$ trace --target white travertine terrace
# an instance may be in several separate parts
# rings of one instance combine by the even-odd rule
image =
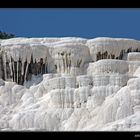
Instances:
[[[16,38],[4,40],[0,40],[0,130],[6,130],[13,131],[11,130],[50,131],[95,131],[99,130],[102,131],[106,130],[113,131],[135,131],[140,129],[140,42],[133,39],[111,38],[103,37],[91,39],[78,38],[74,37],[66,37],[64,38]]]
[[[128,56],[128,61],[140,61],[140,53],[136,52],[132,52],[134,53],[129,53]]]
[[[104,60],[100,60],[96,62],[92,63],[89,64],[89,69],[88,69],[91,73],[91,70],[93,74],[98,74],[113,73],[124,74],[128,72],[128,64],[127,62],[123,60],[119,60],[109,59],[110,60],[106,59],[102,59]]]

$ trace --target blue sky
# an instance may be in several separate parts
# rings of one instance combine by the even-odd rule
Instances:
[[[0,8],[0,30],[3,31],[15,34],[18,37],[65,37],[72,36],[88,38],[103,37],[117,37],[139,39],[140,41],[140,9],[118,9],[120,8],[115,9],[111,8],[112,9],[104,8],[105,9],[99,8],[89,8],[91,9],[85,8],[81,9],[81,8],[74,9],[64,8],[63,9],[59,8],[55,9],[56,8],[41,8],[21,9],[23,8],[8,9]]]

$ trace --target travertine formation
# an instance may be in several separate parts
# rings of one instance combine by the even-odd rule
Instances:
[[[0,130],[47,130],[51,131],[60,130],[126,130],[140,130],[140,116],[139,118],[140,110],[140,90],[139,86],[140,80],[140,42],[132,39],[106,38],[104,37],[92,39],[88,39],[69,37],[64,38],[16,38],[5,40],[0,40],[0,114]]]
[[[123,71],[123,68],[120,69],[121,66],[127,67],[127,62],[119,61],[107,60],[110,59],[117,59],[122,60],[122,59],[126,60],[128,55],[128,61],[138,61],[139,59],[140,44],[139,41],[127,39],[122,39],[100,38],[92,39],[88,40],[79,38],[63,38],[57,39],[53,38],[47,39],[49,38],[39,39],[34,39],[14,38],[16,39],[3,40],[1,41],[0,54],[0,78],[1,78],[7,81],[13,81],[18,83],[22,85],[27,79],[27,81],[31,79],[32,75],[44,74],[49,73],[53,73],[70,74],[75,76],[80,75],[87,74],[87,67],[89,63],[95,65],[93,69],[103,69],[103,66],[106,72],[110,71],[109,69],[115,70],[115,63],[118,70]],[[92,63],[101,59],[106,59],[107,61],[100,61],[96,63]],[[134,53],[127,54],[130,52],[136,52]]]

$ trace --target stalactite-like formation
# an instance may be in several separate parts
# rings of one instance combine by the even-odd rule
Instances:
[[[47,58],[46,56],[46,60],[43,61],[43,57],[42,59],[41,57],[39,62],[33,62],[33,55],[31,58],[31,62],[29,63],[28,64],[27,59],[23,64],[20,57],[18,60],[19,61],[13,61],[15,60],[11,57],[9,61],[5,56],[5,54],[3,57],[1,53],[0,57],[0,77],[5,80],[12,81],[17,83],[23,85],[24,81],[29,80],[31,80],[32,75],[35,75],[42,74],[42,75],[48,72],[47,69]]]
[[[140,43],[134,40],[125,40],[106,38],[97,38],[95,39],[87,40],[82,41],[82,39],[69,41],[64,39],[64,42],[59,40],[57,41],[47,42],[47,45],[39,42],[31,43],[27,43],[26,45],[24,41],[23,45],[20,41],[20,43],[16,42],[12,44],[12,43],[4,41],[1,43],[0,50],[0,78],[1,78],[7,81],[12,81],[22,85],[26,81],[31,80],[33,74],[34,75],[42,75],[48,73],[55,73],[75,75],[76,74],[86,74],[85,65],[86,65],[90,62],[93,62],[104,59],[116,59],[120,60],[125,59],[126,61],[128,53],[133,52],[140,52]]]

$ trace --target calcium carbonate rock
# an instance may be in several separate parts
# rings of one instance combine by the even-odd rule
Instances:
[[[140,53],[138,52],[131,52],[133,53],[128,53],[128,61],[140,61]]]
[[[128,61],[129,69],[129,73],[128,71],[129,75],[134,75],[136,71],[140,65],[140,62],[138,61]]]
[[[122,60],[115,60],[111,59],[107,60],[109,59],[103,59],[105,60],[100,60],[96,62],[92,63],[91,62],[88,70],[91,71],[88,73],[95,74],[102,74],[111,73],[115,73],[124,74],[128,72],[128,63],[126,61]]]
[[[0,130],[3,131],[7,130],[10,131],[16,130],[21,131],[87,131],[102,131],[106,130],[113,131],[121,131],[125,130],[130,131],[135,131],[140,129],[140,42],[136,40],[131,39],[111,38],[103,37],[92,39],[88,39],[72,37],[65,37],[63,38],[15,38],[3,40],[0,40]]]
[[[77,76],[77,86],[80,87],[86,87],[91,86],[91,88],[93,84],[92,79],[92,77],[90,76],[84,75],[80,75],[82,76]]]
[[[93,85],[94,86],[107,86],[109,83],[109,76],[107,75],[95,75],[92,77]]]
[[[91,56],[92,56],[93,61],[96,61],[102,59],[123,59],[125,55],[126,54],[130,52],[140,51],[140,45],[139,41],[134,40],[130,39],[123,39],[119,38],[115,39],[104,37],[101,38],[97,38],[88,40],[87,43],[88,48],[89,46]]]
[[[0,86],[4,86],[5,84],[5,83],[1,78],[0,80]]]
[[[65,77],[65,88],[76,88],[76,78],[74,77],[69,76]]]

